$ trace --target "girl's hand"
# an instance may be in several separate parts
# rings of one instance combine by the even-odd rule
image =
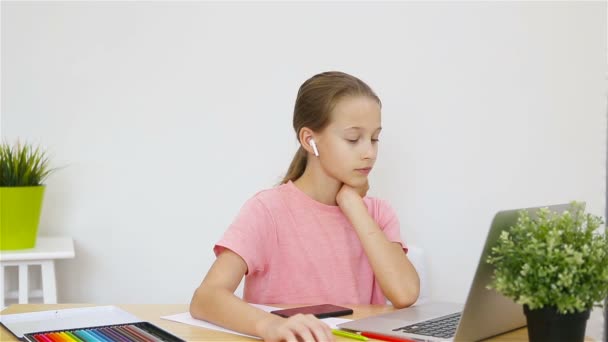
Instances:
[[[366,180],[365,184],[356,188],[344,183],[338,192],[336,196],[336,201],[338,205],[342,208],[352,201],[361,200],[366,194],[369,189],[369,184],[367,180]]]
[[[334,337],[329,326],[312,315],[297,314],[286,319],[280,318],[274,318],[260,323],[260,336],[264,341],[273,342],[287,341],[288,342],[297,342],[301,341],[308,342],[319,342],[334,341]]]

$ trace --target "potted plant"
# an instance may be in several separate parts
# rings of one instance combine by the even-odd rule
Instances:
[[[42,183],[53,170],[49,168],[46,152],[39,147],[35,147],[30,144],[17,143],[13,145],[3,142],[0,147],[0,250],[8,250],[34,248],[36,242],[36,238],[45,187]]]
[[[494,273],[489,287],[521,304],[527,319],[529,341],[584,341],[586,322],[593,306],[604,300],[608,294],[608,238],[606,232],[601,232],[599,228],[602,223],[602,218],[584,213],[584,206],[580,203],[572,202],[569,210],[562,213],[551,212],[548,208],[539,209],[534,217],[526,211],[520,211],[517,224],[502,233],[486,262],[494,265]]]
[[[604,342],[608,342],[608,297],[607,297],[604,302]]]

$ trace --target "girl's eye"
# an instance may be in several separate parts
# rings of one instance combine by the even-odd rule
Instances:
[[[357,142],[359,140],[357,139],[346,139],[348,142],[353,144]]]
[[[379,139],[375,138],[377,139],[371,139],[373,143],[375,143],[379,142]]]

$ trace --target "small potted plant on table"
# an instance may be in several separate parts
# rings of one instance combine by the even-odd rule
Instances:
[[[494,266],[494,275],[489,287],[523,305],[523,310],[527,317],[529,338],[531,342],[546,341],[557,342],[562,341],[575,342],[584,340],[586,322],[592,307],[604,300],[608,294],[608,236],[598,228],[603,223],[600,217],[585,213],[582,203],[572,202],[569,210],[559,214],[544,208],[537,211],[533,217],[526,211],[521,211],[517,223],[512,227],[501,234],[487,261]]]
[[[23,144],[17,143],[13,146],[3,141],[0,145],[0,250],[11,250],[31,248],[35,247],[37,233],[45,187],[42,183],[53,170],[49,168],[49,164],[45,151],[38,147],[34,147],[29,144]]]

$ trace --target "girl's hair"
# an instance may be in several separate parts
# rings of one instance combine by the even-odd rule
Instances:
[[[310,78],[303,83],[299,89],[295,104],[293,119],[293,126],[297,137],[299,140],[299,133],[302,128],[306,127],[316,132],[323,130],[330,123],[330,115],[337,102],[341,99],[348,96],[366,96],[376,101],[381,106],[381,100],[368,85],[359,79],[346,73],[335,71],[331,71],[318,74]],[[296,180],[304,173],[307,162],[307,152],[301,145],[295,154],[286,174],[281,182],[281,184]]]

